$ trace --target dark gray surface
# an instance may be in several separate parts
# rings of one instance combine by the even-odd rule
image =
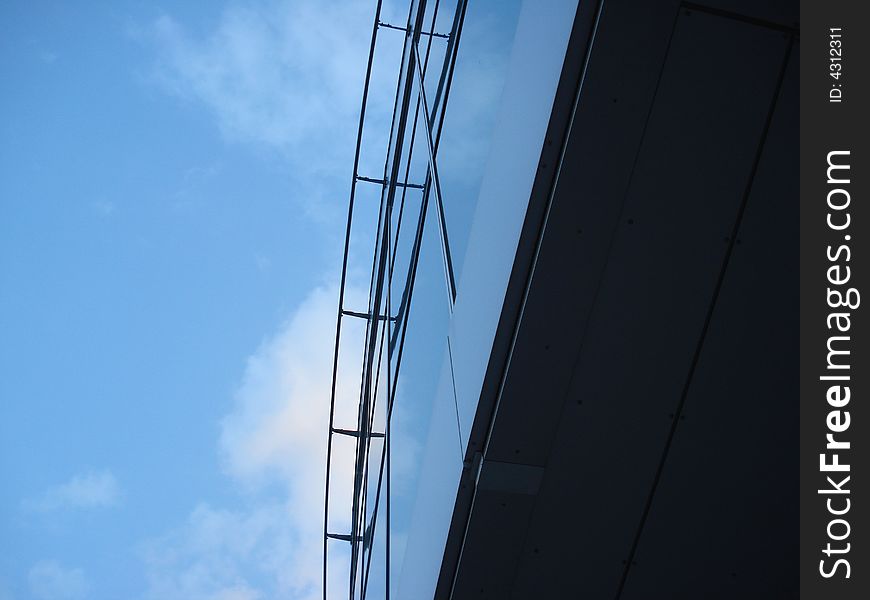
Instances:
[[[794,373],[798,358],[798,266],[796,260],[798,242],[797,199],[798,121],[797,59],[795,47],[741,226],[682,415],[655,498],[622,598],[794,598],[798,596],[796,572],[798,545],[797,466],[794,454],[798,444],[798,381]]]
[[[797,191],[777,182],[797,175],[787,146],[794,105],[779,110],[770,145],[754,173],[790,39],[782,30],[698,10],[680,11],[678,3],[607,1],[529,287],[484,459],[546,468],[538,498],[479,490],[474,499],[456,578],[453,598],[615,597],[625,576],[625,598],[787,597],[797,584],[797,564],[784,549],[796,535],[797,435],[784,421],[766,438],[759,427],[787,408],[797,392],[783,383],[796,376],[796,241],[796,204],[778,226],[769,226],[772,215],[787,210]],[[636,566],[627,569],[644,515],[699,347],[703,349],[681,420],[637,549]],[[751,287],[765,268],[780,268],[762,287],[786,304],[773,322],[759,312],[742,322],[740,312],[765,301]],[[733,397],[757,389],[768,401],[755,422],[745,422],[749,408]],[[782,555],[773,568],[751,563],[758,555],[738,556],[745,543]],[[746,211],[739,245],[730,241],[753,173],[758,179]],[[734,272],[719,289],[720,274],[731,250]],[[707,328],[707,319],[718,290],[723,303]],[[764,499],[751,504],[753,485]],[[764,524],[760,533],[751,533],[749,523]],[[767,327],[753,342],[749,331]],[[754,467],[748,463],[753,455],[764,456]],[[770,509],[785,506],[771,519]]]

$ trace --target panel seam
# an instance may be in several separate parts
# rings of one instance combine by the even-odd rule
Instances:
[[[652,505],[686,401],[688,394],[702,351],[703,347],[724,281],[755,178],[763,153],[793,48],[795,36],[789,34],[789,39],[763,129],[754,160],[732,230],[729,241],[700,335],[692,359],[684,386],[674,414],[668,435],[641,517],[629,554],[626,558],[622,576],[614,600],[620,600],[646,523],[651,510]]]

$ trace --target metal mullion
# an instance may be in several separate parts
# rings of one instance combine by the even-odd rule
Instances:
[[[381,232],[384,215],[390,202],[390,193],[395,191],[395,181],[389,182],[387,175],[389,160],[389,147],[384,168],[384,177],[380,182],[382,187],[378,223],[376,229],[378,236],[375,244],[369,288],[369,314],[374,314],[377,302],[374,297],[379,294],[378,287],[375,283],[376,272],[378,271],[378,248],[383,248]],[[359,497],[360,439],[358,438],[355,447],[354,481],[351,513],[352,529],[351,541],[352,547],[351,552],[350,597],[353,598],[357,557],[357,540],[361,537],[357,534]],[[360,395],[358,411],[358,430],[364,434],[363,420],[367,407],[367,397],[366,380],[370,371],[369,356],[371,352],[371,332],[373,324],[371,318],[366,325],[362,370],[361,368]],[[402,84],[401,78],[397,83],[390,134],[391,144],[396,125],[395,116],[399,106]],[[354,182],[370,179],[359,176],[358,165],[354,168]],[[406,44],[403,48],[402,64],[408,56]],[[358,147],[361,142],[361,129],[358,141]],[[409,10],[409,23],[412,16]],[[373,26],[377,31],[377,23]]]
[[[431,174],[427,172],[421,209],[411,261],[408,268],[408,275],[396,317],[398,325],[390,340],[390,351],[398,345],[397,363],[394,377],[397,380],[401,362],[408,318],[413,292],[420,246],[425,219],[425,213],[427,209]],[[452,83],[453,69],[467,4],[464,0],[460,0],[457,4],[451,38],[451,43],[455,44],[454,51],[445,55],[445,63],[442,69],[441,82],[443,81],[444,105],[446,107]],[[444,111],[442,110],[439,116],[435,136],[435,152],[437,152],[443,127]],[[389,410],[394,402],[395,390],[391,394]],[[441,93],[441,83],[437,93]]]
[[[353,217],[356,177],[358,173],[361,144],[373,63],[382,4],[382,0],[378,0],[375,12],[363,90],[354,159],[353,173],[354,177],[351,186],[340,280],[338,309],[336,320],[336,330],[330,398],[328,437],[325,476],[324,510],[323,567],[322,580],[323,600],[327,600],[328,564],[328,547],[329,499],[333,434],[338,362],[341,333],[342,312],[344,307],[344,298],[346,287],[349,244]]]
[[[371,319],[367,322],[365,348],[361,375],[360,392],[360,403],[358,411],[358,429],[360,433],[356,443],[352,511],[352,525],[351,534],[352,540],[350,586],[351,590],[350,599],[355,595],[357,562],[360,558],[358,548],[363,534],[358,530],[364,522],[365,508],[364,504],[366,479],[364,473],[367,469],[367,446],[365,441],[368,437],[370,422],[369,415],[371,411],[371,373],[378,333],[378,321]],[[379,239],[376,245],[373,261],[370,301],[370,315],[379,311],[383,269],[383,256],[384,252],[383,235],[379,233]],[[378,231],[387,230],[390,214],[388,201],[382,200],[382,210],[380,211]],[[359,509],[362,501],[362,510]]]
[[[371,564],[375,531],[384,467],[384,457],[386,453],[387,440],[382,449],[374,509],[372,520],[367,563],[365,558],[367,497],[369,464],[371,459],[370,452],[371,440],[368,438],[366,451],[365,480],[363,495],[361,523],[362,527],[363,553],[362,560],[365,565],[365,572],[361,586],[361,598],[365,598]],[[405,197],[409,186],[408,179],[420,108],[420,100],[418,96],[413,125],[411,129],[411,137],[403,182],[396,182],[395,186],[403,188],[396,234],[398,238]],[[384,226],[385,233],[383,238],[387,246],[387,256],[391,255],[388,267],[388,275],[386,288],[387,304],[386,314],[390,316],[390,301],[393,270],[397,245],[390,253],[390,248],[392,237],[390,230],[391,224],[391,216],[387,217]],[[382,331],[375,386],[375,394],[371,409],[371,423],[373,424],[377,398],[377,387],[379,383],[385,333],[389,333],[391,319],[387,319],[387,325]],[[390,371],[391,367],[390,348],[389,343],[387,349],[388,355],[387,368],[387,400],[390,396]],[[422,64],[423,74],[427,71],[432,41],[431,35],[427,45],[426,57]],[[430,31],[434,32],[440,0],[435,0]],[[385,437],[389,425],[391,414],[391,405],[387,406],[387,424],[385,430]],[[420,67],[419,53],[416,53],[417,66]],[[389,570],[389,555],[386,562]],[[389,585],[389,576],[387,575],[387,588]],[[386,594],[389,598],[389,589]],[[388,213],[392,212],[388,207]],[[389,540],[387,544],[389,549]]]
[[[456,54],[456,46],[461,28],[461,18],[459,14],[464,15],[465,2],[461,2],[462,11],[457,5],[457,16],[454,20],[454,26],[449,37],[448,50],[445,55],[445,67],[449,66],[449,73],[443,68],[436,96],[435,113],[429,114],[428,107],[425,103],[425,69],[421,75],[419,41],[419,35],[427,35],[419,28],[425,13],[425,0],[421,0],[417,12],[415,27],[411,29],[411,18],[413,11],[409,15],[406,32],[410,31],[411,52],[408,53],[407,42],[402,53],[402,64],[405,65],[406,55],[408,62],[404,83],[400,77],[397,88],[390,135],[391,147],[394,140],[396,147],[392,148],[394,156],[392,168],[392,177],[386,177],[390,161],[390,154],[388,150],[383,181],[371,180],[382,185],[381,206],[379,213],[379,221],[383,219],[386,233],[375,245],[375,254],[372,267],[372,278],[370,282],[369,303],[370,307],[369,314],[374,315],[367,320],[363,371],[361,385],[360,411],[358,417],[360,435],[358,439],[355,471],[353,521],[354,529],[365,523],[365,505],[361,514],[359,510],[361,463],[365,464],[365,485],[362,498],[367,497],[370,454],[370,438],[364,438],[372,428],[378,392],[375,388],[373,398],[371,395],[372,371],[375,348],[381,346],[378,355],[378,366],[375,376],[375,386],[379,385],[383,353],[383,346],[385,339],[391,340],[387,347],[387,422],[384,434],[385,438],[378,478],[378,488],[375,499],[375,507],[379,506],[384,464],[386,454],[387,483],[387,549],[386,597],[390,596],[390,542],[389,538],[390,524],[390,447],[391,416],[396,394],[395,381],[390,366],[395,348],[395,340],[393,340],[393,320],[390,316],[392,308],[391,293],[391,285],[394,272],[396,250],[391,247],[392,209],[397,187],[403,187],[403,199],[408,187],[423,187],[423,198],[418,226],[413,246],[411,263],[409,267],[409,274],[402,300],[405,309],[400,313],[402,320],[400,325],[396,317],[397,326],[396,335],[401,328],[401,341],[398,346],[398,353],[395,376],[397,377],[400,368],[416,272],[429,196],[434,182],[437,200],[442,206],[440,218],[444,228],[443,213],[443,203],[440,192],[440,180],[436,181],[433,175],[437,177],[434,161],[443,124],[444,110],[443,105],[438,115],[439,98],[444,88],[444,107],[446,103]],[[352,557],[349,595],[352,600],[355,594],[356,572],[358,567],[359,543],[361,536],[355,535],[330,534],[327,530],[329,519],[329,485],[331,474],[331,458],[334,427],[335,395],[342,316],[344,309],[344,297],[346,286],[349,243],[354,203],[355,185],[359,176],[358,170],[362,133],[373,59],[382,1],[379,0],[376,8],[369,59],[367,66],[354,163],[354,177],[349,205],[339,296],[339,313],[337,318],[336,337],[333,366],[333,377],[330,401],[330,423],[328,441],[324,510],[323,598],[327,599],[327,563],[327,539],[343,539],[352,543]],[[396,158],[400,157],[409,108],[410,92],[413,87],[411,72],[416,65],[422,97],[417,98],[418,105],[423,102],[427,125],[427,140],[429,144],[431,175],[428,171],[425,184],[418,186],[407,183],[407,172],[410,167],[410,159],[403,186],[397,180],[398,162]],[[381,319],[378,312],[384,295],[383,286],[385,269],[388,273],[388,283],[386,292],[387,318]],[[427,49],[425,65],[428,65],[433,35],[430,35]],[[401,110],[399,110],[399,96],[402,86],[405,90]],[[399,120],[399,133],[393,138],[397,115]],[[379,333],[377,329],[380,320],[386,320],[385,326]],[[437,132],[433,137],[433,132],[436,116],[439,117]],[[372,537],[377,519],[377,513],[372,518]],[[416,131],[415,125],[409,147],[413,147]],[[367,570],[371,567],[371,549],[370,549]],[[382,336],[379,345],[377,341],[378,333]],[[380,234],[382,228],[380,222],[377,230]],[[400,220],[404,206],[403,202],[400,211]],[[419,112],[415,109],[415,123]],[[449,245],[443,245],[449,254]],[[431,34],[434,33],[434,16]],[[377,271],[377,284],[374,278]],[[371,178],[360,178],[364,181]]]
[[[420,97],[418,95],[414,115],[414,119],[411,131],[411,139],[408,152],[404,177],[405,184],[407,184],[416,138],[416,134],[421,105]],[[398,249],[398,236],[400,235],[406,195],[407,189],[407,185],[402,191],[396,233],[396,243],[393,251],[390,268],[391,272],[394,267]],[[431,55],[432,38],[430,37],[427,43],[426,56],[422,67],[424,78],[428,70],[429,59]],[[430,31],[434,32],[435,27],[440,6],[440,0],[436,0],[433,7]],[[420,186],[424,190],[428,185],[428,176],[426,182]]]
[[[365,570],[361,584],[361,597],[364,597],[369,575],[377,515],[372,515],[371,532],[367,532],[367,505],[371,438],[360,442],[366,444],[365,453],[365,469],[360,515],[359,520],[362,533],[361,537],[363,546],[361,559]],[[387,217],[384,222],[384,232],[383,241],[387,246],[386,250],[390,260],[387,266],[388,272],[386,291],[388,302],[387,315],[390,314],[389,303],[395,254],[395,248],[392,253],[390,249],[392,238],[391,227],[392,223],[391,214],[392,202],[387,202]],[[399,216],[400,222],[408,186],[413,187],[408,184],[408,179],[419,115],[420,103],[419,97],[415,111],[414,122],[411,129],[411,136],[405,170],[404,181],[395,181],[395,187],[403,187]],[[374,395],[371,401],[370,412],[370,430],[373,423],[377,404],[377,386],[379,385],[385,335],[390,327],[388,318],[388,326],[381,331],[381,339],[376,372]],[[382,452],[374,510],[377,511],[380,497],[381,482],[383,475],[383,457],[386,447],[385,443]],[[431,25],[431,30],[434,32],[440,0],[436,0],[433,10]],[[427,46],[426,60],[422,63],[423,73],[427,70],[432,41],[430,36]],[[389,381],[391,365],[389,357],[386,365],[388,382],[387,397],[389,399]],[[367,561],[366,559],[366,538],[370,536]],[[378,293],[383,294],[383,288],[378,288]],[[396,237],[399,233],[400,223],[397,227]],[[419,62],[419,53],[415,58]]]
[[[366,441],[366,449],[365,482],[363,494],[362,511],[362,532],[363,552],[362,559],[365,564],[366,513],[367,505],[368,482],[370,458],[370,450],[374,420],[376,409],[382,362],[385,339],[388,339],[388,328],[382,328],[381,333],[381,340],[379,344],[378,359],[374,390],[374,394],[369,426],[368,430],[370,433]],[[369,550],[369,559],[367,563],[370,567],[371,559],[372,545],[370,543]],[[381,474],[379,472],[379,480],[377,494],[379,494]],[[387,253],[389,254],[389,236],[385,236],[388,241]],[[376,497],[374,510],[377,511],[377,495]],[[372,540],[374,535],[374,525],[372,525]],[[366,567],[366,575],[364,576],[367,580],[368,567]],[[373,514],[373,524],[376,515]],[[389,397],[389,392],[387,389],[387,397]],[[387,364],[387,370],[389,370],[389,364]]]
[[[451,34],[435,33],[434,29],[430,32],[421,32],[421,35],[428,36],[431,38],[436,38],[449,39],[450,35]],[[380,22],[379,25],[381,27],[406,32],[407,34],[407,29],[402,27],[397,26],[384,22]]]
[[[425,119],[427,124],[426,134],[429,163],[429,169],[431,173],[431,181],[435,194],[437,213],[439,220],[439,230],[441,237],[442,258],[444,262],[445,276],[449,299],[449,307],[451,311],[456,298],[456,290],[455,279],[444,212],[442,192],[437,167],[431,123],[432,123],[424,86],[424,76],[420,68],[419,59],[419,49],[415,43],[412,49],[417,59],[416,63],[417,67],[416,71],[419,90],[419,96],[421,100]]]
[[[371,379],[371,370],[377,337],[378,321],[370,318],[366,325],[364,350],[362,360],[359,404],[357,418],[360,435],[356,441],[352,506],[351,511],[351,549],[350,598],[353,599],[355,592],[357,563],[360,557],[358,548],[362,535],[359,530],[361,519],[365,512],[365,507],[360,511],[361,495],[364,499],[364,479],[360,476],[366,468],[364,439],[368,434],[368,415],[370,407]],[[373,257],[369,297],[369,315],[378,313],[382,274],[383,270],[378,256],[384,252],[384,235],[381,231],[387,231],[390,217],[388,189],[385,185],[382,189],[378,223],[376,230],[378,234]]]
[[[358,546],[361,536],[359,531],[360,519],[359,507],[363,484],[361,474],[365,467],[364,439],[368,437],[367,417],[370,401],[370,385],[371,357],[374,351],[372,343],[376,344],[378,320],[369,318],[366,324],[364,349],[363,353],[357,419],[357,429],[359,433],[355,443],[354,478],[351,513],[351,553],[352,557],[350,581],[351,599],[355,588],[355,577]],[[383,252],[383,237],[381,233],[389,219],[388,201],[382,189],[377,229],[377,235],[374,252],[369,290],[369,315],[374,315],[378,310],[378,303],[380,283],[375,283],[380,277],[378,254]]]
[[[416,138],[416,130],[418,121],[420,105],[420,98],[418,96],[414,119],[408,157],[405,170],[404,182],[407,183],[410,169],[411,159]],[[407,189],[403,189],[400,205],[396,234],[396,244],[393,250],[390,267],[391,271],[394,267],[398,249],[398,236],[400,233],[404,210],[404,204]],[[436,0],[433,8],[433,12],[430,31],[434,31],[438,12],[440,5],[440,0]],[[427,71],[431,48],[432,38],[430,37],[427,46],[426,58],[423,64],[423,69],[424,75]],[[422,186],[424,192],[424,196],[428,194],[429,180],[429,174],[427,171],[426,180]],[[395,342],[391,336],[391,341],[390,345],[392,348]],[[425,1],[422,10],[425,14]],[[398,309],[401,311],[403,302]],[[394,320],[398,317],[390,317]],[[418,11],[421,10],[418,6]],[[419,33],[426,33],[422,31]]]
[[[427,169],[426,181],[426,185],[421,203],[420,213],[418,216],[418,223],[408,268],[408,275],[404,281],[405,282],[401,300],[394,321],[399,324],[392,334],[390,342],[391,351],[396,345],[400,332],[403,332],[403,316],[409,308],[411,295],[410,290],[413,286],[413,279],[416,275],[416,262],[419,258],[419,254],[422,235],[421,220],[425,221],[425,211],[427,211],[430,185],[429,184],[430,175]]]
[[[389,463],[390,449],[392,405],[390,401],[391,391],[391,379],[390,375],[392,358],[390,341],[391,335],[392,319],[386,321],[387,342],[386,393],[386,419],[384,432],[385,436],[381,454],[386,456],[387,464],[386,512],[385,565],[385,600],[390,600],[390,568],[391,564],[390,547],[391,532],[390,525],[390,470]],[[393,273],[394,273],[392,262],[389,267],[386,307],[386,314],[392,315],[391,293]],[[380,499],[381,480],[383,476],[384,461],[382,457],[380,470],[374,517],[376,524],[377,518],[377,512]],[[372,542],[372,552],[375,546]]]
[[[439,114],[439,120],[443,125],[443,118],[446,107],[461,35],[468,0],[457,0],[454,19],[444,58],[444,62],[433,102],[433,107],[435,111],[431,116],[430,127],[434,127],[435,113]],[[440,135],[440,124],[439,133],[436,137],[435,149],[437,155],[438,142]],[[441,103],[442,92],[445,97]],[[439,105],[442,109],[438,112]]]
[[[360,461],[364,459],[358,444],[355,471],[352,515],[354,515],[352,536],[350,586],[350,600],[355,597],[357,565],[359,550],[357,539],[359,496],[361,485]],[[404,91],[395,139],[396,143],[393,152],[395,157],[400,157],[412,87],[412,79],[409,72],[404,81]],[[386,264],[385,245],[380,243],[380,258],[374,257],[378,265],[377,285],[371,289],[377,290],[374,294],[370,294],[370,299],[373,303],[369,312],[374,315],[379,312],[384,270]],[[371,380],[371,368],[374,354],[370,350],[375,340],[375,332],[368,331],[366,363],[363,373],[364,398],[368,397]],[[395,184],[399,163],[394,158],[392,165],[392,173],[388,179],[385,172],[384,181],[392,182],[386,191],[387,195],[385,220],[389,222],[391,205],[395,195]],[[414,30],[418,32],[409,37],[412,49],[419,38],[419,28],[425,6],[425,0],[421,0],[417,13]],[[408,53],[408,72],[414,69],[417,52]],[[365,419],[369,404],[365,402],[360,405],[361,412],[359,419],[361,425]],[[392,125],[396,127],[395,117]],[[386,164],[390,165],[389,156]],[[409,14],[409,26],[411,19],[411,14]]]
[[[372,536],[374,536],[376,521],[377,523],[377,513],[381,498],[381,493],[383,482],[384,469],[388,443],[387,439],[388,433],[385,437],[385,443],[382,450],[381,459],[379,463],[379,475],[375,498],[375,502],[373,514]],[[370,556],[366,567],[366,571],[364,576],[363,593],[361,600],[365,598],[371,562],[371,554],[373,551],[373,543],[369,551]],[[387,531],[387,544],[389,547],[389,528]],[[386,430],[389,430],[389,420],[388,418]],[[387,503],[389,500],[389,493],[387,490]],[[387,486],[389,486],[389,479],[387,479]],[[389,565],[389,558],[386,563]],[[387,376],[389,380],[389,372]]]
[[[379,467],[378,481],[372,518],[371,541],[369,548],[369,556],[363,579],[361,594],[361,600],[365,600],[374,546],[374,538],[376,534],[377,518],[380,501],[384,470],[385,456],[388,450],[391,412],[389,403],[391,384],[390,372],[391,362],[390,344],[387,343],[386,385],[387,403],[384,439]],[[393,271],[393,267],[390,263],[388,270],[386,293],[386,315],[391,313],[391,286]],[[387,549],[386,572],[386,600],[389,600],[389,550],[390,546],[389,537],[389,514],[387,520],[386,545]],[[378,364],[378,377],[380,373],[381,359],[383,355],[383,345],[384,339],[390,339],[391,320],[388,319],[381,340],[381,353]],[[391,236],[387,236],[388,254],[390,254],[390,244]],[[388,478],[387,505],[389,511],[389,480]]]
[[[390,265],[390,269],[393,269],[397,255],[398,249],[398,237],[401,232],[401,225],[404,212],[405,201],[407,193],[407,186],[403,188],[399,206],[399,211],[397,219],[397,224],[395,234],[395,244],[392,250]],[[415,135],[418,120],[419,110],[419,100],[415,110],[414,120],[411,131],[411,138],[405,167],[404,182],[408,180],[413,152],[414,147]],[[421,188],[425,189],[425,183]]]
[[[436,97],[436,101],[442,92],[444,93],[443,108],[438,116],[438,122],[435,134],[435,153],[437,154],[444,122],[444,114],[452,84],[453,72],[467,4],[466,0],[459,0],[456,6],[449,49],[445,56]],[[409,309],[412,284],[411,279],[406,279],[401,301],[396,314],[396,319],[400,319],[404,312]],[[430,173],[427,172],[424,187],[424,199],[427,204],[430,186]],[[401,330],[401,326],[396,329],[391,338],[391,346],[396,346],[398,335]],[[413,267],[409,265],[409,277]],[[416,265],[412,270],[416,273]]]
[[[357,561],[357,528],[358,524],[360,449],[358,438],[355,448],[354,479],[351,518],[352,533],[351,540],[351,557],[349,591],[350,599],[354,596]],[[365,384],[368,370],[368,358],[370,351],[370,334],[372,322],[368,322],[366,326],[364,351],[360,385],[360,402],[358,410],[358,430],[363,433],[362,422],[364,415],[366,388]],[[381,184],[381,207],[379,211],[379,221],[376,229],[379,237],[385,208],[385,200],[389,203],[390,190],[395,190],[395,177],[390,184],[387,175],[389,161],[390,147],[388,147],[384,168],[384,174]],[[375,275],[377,268],[378,247],[382,245],[379,238],[375,245],[369,291],[369,314],[374,314],[372,293],[378,294],[375,284]],[[396,125],[396,114],[399,108],[399,102],[403,83],[400,77],[397,86],[394,100],[393,117],[391,121],[390,143],[392,147]],[[403,65],[406,59],[412,60],[407,51],[407,43],[403,47],[401,61]],[[377,31],[380,11],[378,9],[373,30]],[[359,179],[358,168],[354,168],[354,185]],[[410,25],[412,11],[409,7],[408,21]],[[395,137],[397,145],[402,146],[399,142],[400,135]],[[359,147],[361,139],[357,139]]]
[[[378,184],[378,185],[385,186],[389,184],[387,181],[364,176],[357,176],[356,179],[363,182]],[[398,187],[416,189],[424,189],[422,184],[407,183],[407,178],[404,182],[397,182],[394,184]]]

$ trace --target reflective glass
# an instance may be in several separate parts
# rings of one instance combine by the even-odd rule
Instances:
[[[428,434],[439,377],[439,367],[444,363],[449,315],[437,226],[431,203],[426,218],[416,277],[409,307],[407,331],[396,347],[396,361],[401,350],[401,362],[396,386],[391,428],[391,473],[392,477],[391,522],[393,549],[391,560],[391,571],[397,575],[401,570],[403,555],[420,476],[423,446]],[[454,434],[451,447],[457,466],[459,462],[458,439]]]
[[[456,278],[460,280],[470,230],[495,128],[522,0],[484,0],[470,2],[467,8],[443,125],[438,154],[438,165],[444,199],[444,208]]]
[[[381,185],[370,184],[368,215],[380,215],[380,225],[367,225],[376,260],[384,250],[388,262],[382,289],[375,283],[363,310],[380,294],[382,319],[373,324],[380,333],[368,342],[373,353],[371,430],[390,434],[389,469],[384,438],[364,439],[363,488],[359,493],[363,525],[356,584],[366,586],[366,598],[385,597],[388,567],[392,597],[416,599],[433,596],[463,463],[463,457],[536,169],[577,2],[571,0],[476,0],[468,3],[450,88],[444,87],[451,71],[442,71],[452,45],[442,38],[422,36],[419,48],[425,66],[424,87],[436,126],[444,109],[444,122],[436,158],[442,195],[444,227],[437,195],[412,186],[429,183],[429,132],[420,101],[418,72],[408,70],[411,54],[407,39],[399,83],[399,107],[405,100],[405,83],[411,83],[404,128],[398,111],[381,133],[388,142],[386,173],[400,183],[386,202],[380,202]],[[452,30],[457,0],[427,3],[423,29],[430,30],[434,14],[436,31],[446,33]],[[455,306],[451,303],[445,264],[445,229],[458,293]],[[373,262],[359,268],[368,282]],[[387,424],[387,409],[392,398],[392,417]],[[442,103],[449,88],[447,107]]]

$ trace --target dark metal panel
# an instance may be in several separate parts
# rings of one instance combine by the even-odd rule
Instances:
[[[517,530],[516,524],[524,522],[534,507],[535,495],[505,492],[479,488],[475,493],[472,510],[474,517],[470,522],[466,535],[467,540],[487,540],[485,545],[466,543],[461,559],[461,567],[457,573],[452,598],[458,600],[470,598],[479,599],[503,600],[510,597],[513,580],[513,575],[522,545],[522,537]]]
[[[513,463],[506,463],[488,460],[482,464],[477,479],[477,489],[526,495],[534,495],[538,493],[543,475],[543,468]]]
[[[760,22],[764,22],[777,27],[796,28],[799,21],[799,0],[701,0],[697,2],[686,2],[687,6],[697,10],[716,12],[724,16],[729,14],[732,18],[745,19]]]
[[[501,406],[496,413],[495,432],[506,426],[506,439],[519,438],[540,427],[542,413],[552,427],[542,435],[546,444],[561,412],[562,396],[552,391],[561,385],[562,393],[571,370],[580,324],[588,313],[592,298],[581,299],[600,275],[619,205],[629,181],[632,159],[637,151],[679,3],[652,6],[649,2],[606,2],[601,22],[601,40],[596,39],[589,58],[589,74],[583,88],[568,150],[570,161],[560,166],[551,150],[560,149],[564,131],[549,131],[538,173],[539,180],[556,168],[560,182],[550,217],[537,213],[535,222],[526,221],[516,261],[527,253],[529,263],[534,263],[538,236],[546,229],[537,268],[545,260],[547,277],[534,276],[530,298],[539,293],[543,301],[533,304],[534,319],[523,311],[521,330],[513,351],[529,351],[522,360],[511,359],[505,387],[505,402],[520,402],[508,423],[502,419]],[[510,504],[510,512],[486,502],[487,495],[474,499],[453,598],[507,598],[524,540],[524,530],[535,504],[526,501]],[[479,425],[489,425],[487,402],[498,390],[485,388],[468,451],[482,448],[486,433]],[[557,362],[547,357],[532,361],[545,344],[528,340],[540,332],[541,318],[548,320],[553,356],[567,358],[567,362]],[[496,442],[487,449],[495,451],[487,458],[535,465],[529,454],[516,453],[514,447],[502,454]],[[478,519],[492,519],[491,509],[503,520],[494,528],[512,532],[508,540],[490,541],[492,527],[478,527]],[[549,189],[534,191],[529,211],[549,205]],[[529,267],[518,277],[516,263],[511,282],[525,288]],[[578,18],[597,16],[592,3],[581,4]],[[512,295],[509,287],[508,299],[520,304],[524,294]],[[546,447],[539,455],[538,465],[546,462]],[[582,203],[577,199],[580,189],[589,193]],[[583,224],[585,236],[577,236],[578,222]],[[566,257],[573,267],[566,272]],[[525,393],[513,394],[520,385]],[[506,327],[503,313],[500,329]],[[565,576],[577,571],[571,566]],[[565,518],[573,518],[573,509]],[[568,344],[567,351],[558,344]]]
[[[636,563],[629,572],[623,599],[665,598],[797,598],[798,509],[798,451],[797,371],[798,365],[798,61],[795,47],[741,224],[686,403],[637,552]]]
[[[553,175],[552,161],[546,169],[539,169],[542,151],[553,154],[559,145],[546,147],[545,143],[558,92],[567,49],[571,38],[574,18],[578,11],[578,0],[525,0],[519,16],[499,114],[475,213],[458,292],[451,332],[459,415],[464,445],[468,445],[471,430],[479,430],[473,451],[479,451],[488,425],[493,396],[482,389],[497,337],[503,324],[500,320],[515,260],[531,202],[539,210],[545,202]],[[572,99],[576,86],[575,72],[566,95]],[[535,224],[535,238],[540,226],[540,216]],[[484,404],[479,412],[479,401],[483,396]],[[512,333],[513,323],[507,329]]]
[[[592,52],[599,64],[598,95],[581,96],[580,114],[571,131],[578,141],[565,158],[532,285],[486,458],[548,465],[530,524],[511,596],[517,598],[556,597],[573,588],[594,599],[615,596],[701,332],[755,158],[777,82],[786,42],[778,32],[707,14],[649,10],[648,16],[615,12],[629,3],[605,7],[605,16],[614,17],[610,51]],[[623,69],[626,45],[652,23],[659,23],[652,41],[646,33],[647,52],[670,45],[649,118],[640,128],[645,134],[636,160],[603,160],[618,142],[595,118],[607,113],[605,97],[613,104],[645,98],[626,89],[646,83],[653,70],[640,53],[627,55],[638,70]],[[603,260],[605,269],[598,285],[596,275]],[[621,182],[631,181],[623,199]]]
[[[556,188],[533,273],[533,279],[505,377],[486,458],[537,465],[546,464],[584,327],[590,314],[632,172],[633,161],[638,152],[679,3],[657,3],[617,0],[604,2],[600,24],[564,158],[559,168]]]
[[[489,425],[497,384],[500,379],[536,245],[571,113],[599,3],[585,3],[579,7],[575,0],[551,0],[546,3],[525,1],[513,43],[512,58],[495,135],[476,210],[466,268],[460,283],[451,336],[460,433],[465,450],[465,462],[458,489],[435,598],[450,598],[477,480],[480,453]],[[493,491],[535,493],[543,476],[540,468],[487,461],[477,481],[479,488]],[[512,505],[511,518],[513,524],[526,521],[533,504],[528,501]],[[517,558],[521,539],[513,534],[510,544],[499,544],[502,551]],[[516,477],[512,487],[501,485]]]

